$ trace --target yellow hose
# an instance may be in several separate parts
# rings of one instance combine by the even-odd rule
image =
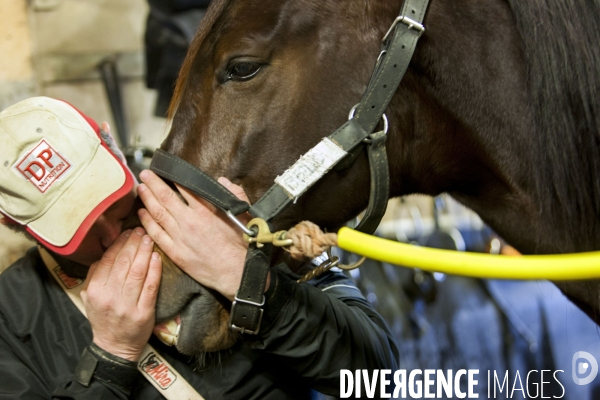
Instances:
[[[355,231],[345,227],[338,232],[338,247],[348,251],[369,258],[389,263],[408,267],[419,268],[427,271],[489,279],[516,279],[527,280],[531,279],[570,280],[600,278],[600,252],[548,255],[509,256],[475,253],[470,253],[421,247],[380,238]]]

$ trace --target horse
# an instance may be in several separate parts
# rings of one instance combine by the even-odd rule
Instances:
[[[425,29],[405,75],[386,110],[390,128],[387,137],[391,198],[416,193],[434,196],[446,192],[475,212],[498,234],[523,254],[579,252],[600,249],[600,119],[596,115],[600,100],[600,46],[596,22],[600,17],[600,3],[581,0],[491,0],[485,1],[431,0],[424,21]],[[278,176],[306,152],[347,120],[348,111],[360,100],[377,59],[381,40],[401,9],[403,0],[214,0],[207,11],[182,66],[170,108],[171,130],[160,147],[195,165],[213,177],[224,176],[243,187],[253,203],[260,198]],[[332,232],[362,211],[368,203],[369,165],[364,151],[348,169],[331,171],[273,222],[276,229],[287,229],[305,218]],[[600,284],[595,281],[554,282],[564,293],[598,323],[600,319]],[[226,327],[224,319],[209,332],[201,323],[181,326],[181,333],[198,331],[213,338],[213,349],[225,348],[237,339]],[[185,304],[189,310],[202,295],[191,300],[171,298],[171,317]],[[221,306],[216,313],[228,314],[228,306],[214,295],[212,302]],[[210,347],[196,346],[195,351],[211,351]]]

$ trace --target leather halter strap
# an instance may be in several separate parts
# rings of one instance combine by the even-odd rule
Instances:
[[[355,116],[330,135],[329,139],[347,153],[362,144],[365,139],[372,139],[372,132],[380,120],[407,69],[414,52],[418,40],[424,29],[422,24],[429,0],[405,0],[400,15],[396,18],[383,40],[381,52],[366,90],[361,101],[357,106]],[[224,211],[237,215],[249,210],[251,215],[270,221],[278,215],[297,198],[279,184],[275,184],[251,207],[236,198],[219,184],[199,169],[174,155],[158,149],[153,157],[150,169],[159,175],[190,189]],[[369,205],[365,216],[357,229],[366,233],[373,233],[385,211],[389,192],[389,176],[387,158],[385,151],[385,138],[380,135],[367,146],[371,172],[371,185]]]
[[[361,101],[356,107],[356,112],[348,121],[307,153],[293,166],[276,179],[276,183],[251,207],[237,199],[213,179],[192,165],[162,150],[156,150],[150,168],[160,176],[185,186],[227,213],[236,215],[249,210],[250,214],[268,221],[273,219],[339,162],[352,156],[349,152],[366,142],[370,164],[371,179],[369,204],[366,213],[357,229],[369,234],[374,232],[385,212],[389,193],[389,170],[385,149],[386,131],[372,133],[383,115],[409,66],[419,38],[424,31],[423,21],[429,0],[405,0],[399,16],[395,19],[382,41],[382,48],[369,83]],[[230,327],[243,333],[257,334],[261,323],[264,300],[264,282],[269,268],[268,245],[261,248],[250,245],[239,291],[231,310]]]
[[[158,175],[168,180],[178,184],[188,189],[201,197],[225,212],[229,211],[234,215],[238,215],[248,211],[250,206],[247,202],[240,200],[222,185],[198,168],[184,160],[176,156],[161,149],[157,149],[152,159],[150,169]]]

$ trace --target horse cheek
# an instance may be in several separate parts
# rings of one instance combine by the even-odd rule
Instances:
[[[175,317],[180,310],[184,307],[194,293],[198,292],[199,284],[188,276],[176,266],[172,260],[164,254],[164,252],[155,244],[154,251],[158,252],[161,257],[163,265],[163,270],[159,292],[156,304],[156,317],[157,321],[161,321]]]

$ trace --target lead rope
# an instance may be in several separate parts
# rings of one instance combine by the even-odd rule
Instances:
[[[357,268],[364,263],[366,258],[362,257],[358,262],[348,265],[340,264],[338,256],[332,256],[331,252],[331,248],[337,245],[337,234],[333,233],[325,233],[315,224],[309,221],[303,221],[287,231],[270,232],[268,224],[263,220],[259,218],[255,218],[248,223],[247,229],[256,228],[257,230],[255,236],[250,236],[244,233],[244,239],[249,243],[256,243],[258,248],[265,244],[271,244],[277,247],[282,247],[294,259],[300,261],[307,261],[315,259],[326,253],[327,259],[300,278],[297,282],[299,283],[308,281],[335,267],[345,270],[349,270]]]
[[[169,400],[205,400],[173,366],[168,363],[150,344],[146,344],[144,348],[137,364],[137,368],[142,374],[158,391],[165,398]],[[80,293],[83,287],[83,280],[70,277],[63,272],[60,266],[48,252],[43,247],[38,246],[39,253],[46,267],[81,313],[87,318],[84,306],[80,296]]]

